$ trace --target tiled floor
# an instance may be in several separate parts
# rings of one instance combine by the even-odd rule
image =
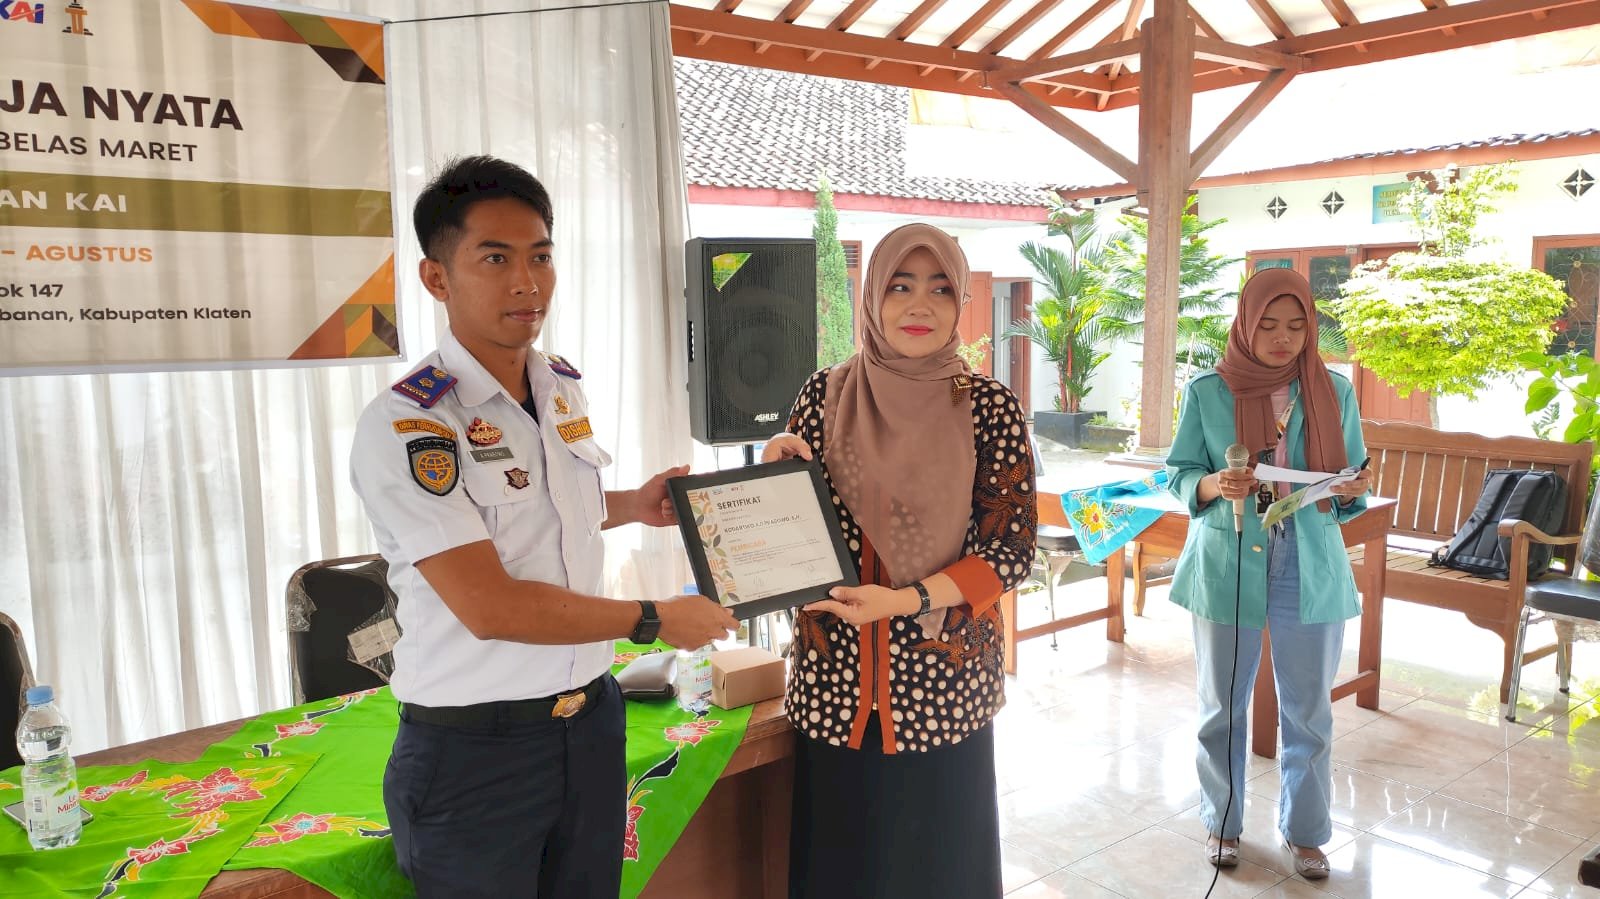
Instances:
[[[1506,722],[1497,701],[1499,641],[1458,614],[1391,600],[1385,607],[1382,710],[1360,710],[1350,698],[1335,705],[1334,838],[1327,846],[1333,876],[1317,885],[1296,877],[1275,829],[1279,770],[1273,760],[1249,757],[1242,865],[1220,875],[1213,897],[1469,897],[1600,897],[1577,882],[1578,861],[1600,841],[1600,648],[1579,644],[1571,698],[1556,692],[1553,659],[1533,663],[1525,674],[1519,723]],[[1126,644],[1109,644],[1099,623],[1061,634],[1057,650],[1046,636],[1023,643],[1019,651],[1020,675],[1008,684],[1009,703],[997,722],[1005,888],[1016,899],[1063,897],[1161,899],[1204,896],[1214,870],[1203,861],[1205,831],[1197,816],[1198,790],[1194,764],[1194,681],[1189,618],[1157,587],[1143,617],[1128,619]],[[1104,580],[1088,580],[1058,593],[1058,614],[1104,602]],[[1043,593],[1024,595],[1019,615],[1024,625],[1044,618]],[[1355,630],[1347,638],[1346,666],[1354,665]]]

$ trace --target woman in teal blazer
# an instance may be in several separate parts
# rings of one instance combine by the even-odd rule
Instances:
[[[1193,521],[1171,587],[1171,599],[1193,613],[1200,714],[1198,768],[1202,791],[1201,816],[1210,833],[1207,859],[1217,867],[1236,867],[1241,833],[1247,709],[1260,659],[1263,629],[1270,623],[1283,746],[1279,828],[1298,872],[1311,880],[1328,876],[1327,859],[1318,847],[1332,838],[1330,814],[1332,715],[1329,695],[1342,648],[1344,622],[1361,611],[1338,524],[1364,511],[1369,472],[1335,488],[1337,497],[1306,507],[1267,531],[1258,513],[1272,496],[1298,485],[1260,484],[1252,472],[1255,463],[1331,473],[1365,461],[1355,390],[1346,378],[1328,371],[1317,352],[1317,318],[1308,283],[1290,269],[1266,269],[1246,283],[1221,364],[1187,384],[1168,465],[1170,491],[1186,503]],[[1237,443],[1249,451],[1250,468],[1229,470],[1225,451]],[[1235,531],[1233,502],[1244,501],[1242,532]]]

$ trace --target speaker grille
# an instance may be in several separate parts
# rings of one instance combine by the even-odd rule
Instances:
[[[761,442],[782,429],[797,392],[816,365],[816,265],[814,241],[807,239],[696,239],[687,243],[688,307],[694,344],[690,362],[691,420],[693,437],[708,444]]]

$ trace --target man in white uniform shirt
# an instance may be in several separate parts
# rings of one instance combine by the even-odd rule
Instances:
[[[384,779],[384,796],[399,863],[422,896],[605,897],[618,895],[626,814],[623,703],[609,670],[615,637],[695,648],[737,627],[731,613],[701,596],[678,596],[652,603],[602,598],[602,529],[633,522],[664,528],[675,523],[664,480],[688,469],[663,471],[635,491],[604,492],[599,471],[612,460],[594,439],[577,370],[561,358],[530,351],[547,316],[555,285],[550,198],[541,184],[522,168],[490,156],[454,160],[419,196],[414,212],[424,286],[447,310],[449,330],[423,366],[371,402],[360,419],[352,453],[352,481],[368,512],[396,594],[403,635],[394,650],[393,691],[401,704],[401,723]]]

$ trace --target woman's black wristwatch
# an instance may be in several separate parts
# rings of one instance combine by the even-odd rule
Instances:
[[[917,581],[910,585],[918,594],[920,601],[920,609],[914,614],[918,616],[925,614],[930,610],[931,602],[931,598],[927,589],[921,581]]]
[[[643,645],[651,644],[657,639],[660,629],[661,621],[656,612],[654,602],[646,600],[637,601],[641,608],[641,616],[630,638],[633,643]]]

